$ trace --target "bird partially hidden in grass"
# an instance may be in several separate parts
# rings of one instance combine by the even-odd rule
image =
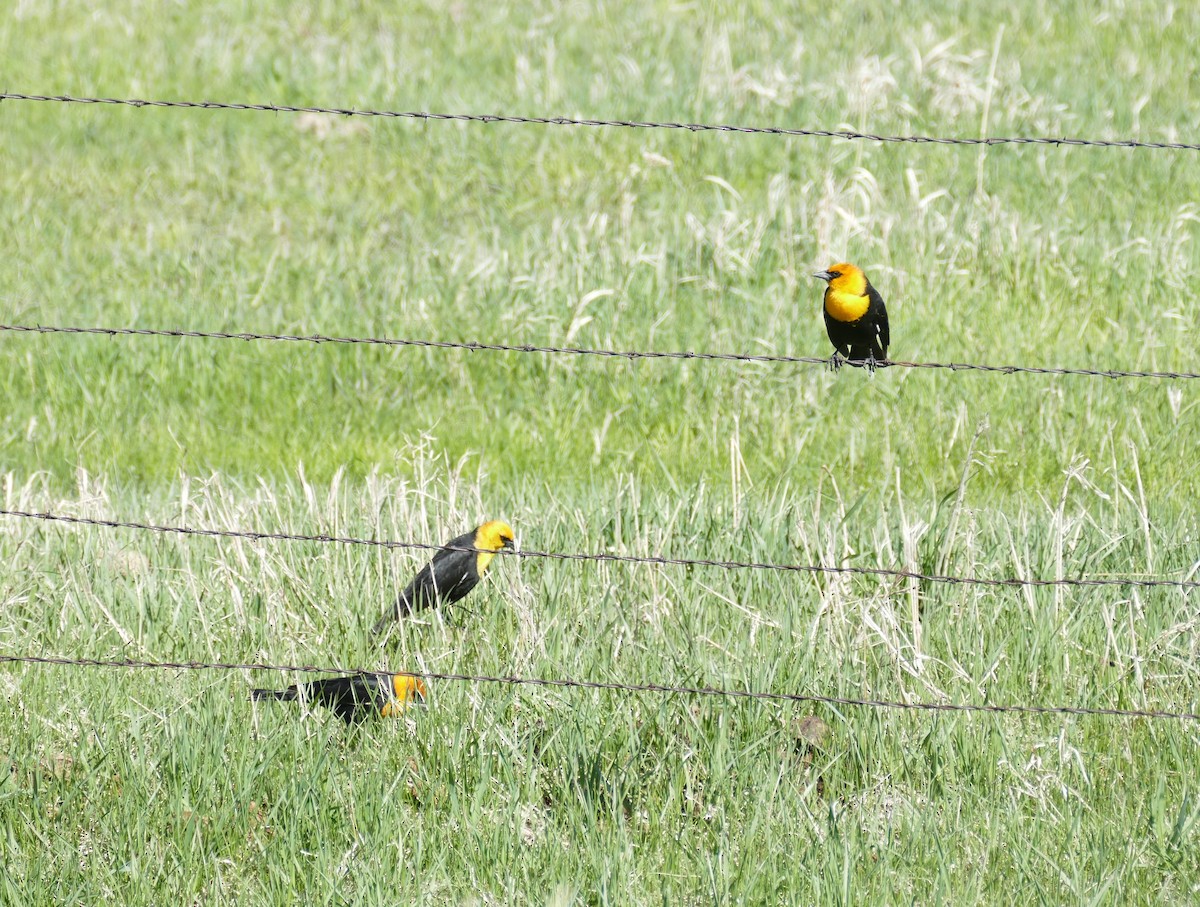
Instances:
[[[379,634],[392,622],[424,608],[448,605],[458,602],[476,587],[498,550],[514,548],[514,534],[512,528],[504,521],[492,520],[452,540],[436,552],[431,560],[413,579],[372,628],[372,634]]]
[[[269,689],[254,689],[250,697],[256,701],[266,700],[301,701],[329,708],[347,724],[370,716],[395,717],[403,713],[410,703],[424,703],[427,691],[421,678],[409,674],[371,673],[361,672],[355,674],[326,678],[307,683],[297,684],[281,690]]]
[[[812,275],[827,282],[823,300],[824,318],[828,335],[836,350],[830,359],[830,367],[835,370],[847,359],[854,366],[864,366],[871,371],[885,366],[890,338],[888,317],[883,299],[860,268],[850,263],[840,263]]]

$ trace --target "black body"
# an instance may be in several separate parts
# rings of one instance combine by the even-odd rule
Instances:
[[[836,320],[823,308],[827,333],[837,352],[849,360],[872,361],[882,364],[887,357],[887,350],[890,340],[888,317],[884,301],[876,289],[867,282],[866,293],[869,299],[869,306],[865,314],[856,321],[844,322]]]
[[[475,529],[452,540],[436,552],[430,562],[425,565],[398,597],[396,601],[372,628],[373,635],[382,632],[390,622],[425,608],[455,603],[467,595],[481,580],[476,566],[479,552],[475,550]]]
[[[361,673],[318,680],[310,683],[294,685],[284,690],[254,689],[250,697],[255,700],[271,699],[293,701],[303,697],[308,703],[315,703],[328,707],[340,718],[348,723],[365,717],[370,714],[379,714],[392,695],[392,675],[384,673]]]

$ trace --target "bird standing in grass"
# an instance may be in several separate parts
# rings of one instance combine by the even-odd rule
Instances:
[[[452,540],[436,552],[432,559],[415,577],[372,628],[373,635],[382,632],[389,623],[423,608],[452,604],[462,599],[477,585],[497,552],[514,547],[514,533],[508,524],[494,519]]]
[[[293,685],[283,690],[257,689],[252,691],[251,698],[256,701],[269,699],[289,701],[299,700],[328,707],[340,718],[348,723],[365,718],[370,714],[378,714],[383,717],[399,716],[411,702],[424,703],[427,688],[421,678],[408,674],[358,673]]]
[[[835,348],[829,364],[835,371],[846,358],[855,366],[864,365],[870,370],[886,365],[887,351],[890,340],[888,316],[883,299],[860,268],[850,263],[839,263],[812,276],[827,281],[823,302],[824,318],[828,335]]]

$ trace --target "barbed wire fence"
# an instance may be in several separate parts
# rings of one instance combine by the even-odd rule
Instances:
[[[961,146],[1022,145],[1200,151],[1200,143],[1034,136],[962,137],[872,134],[858,131],[550,116],[449,113],[229,102],[93,97],[2,92],[0,101],[15,101],[156,108],[324,114],[337,116],[498,124],[646,129]],[[0,324],[0,332],[293,342],[587,356],[631,361],[661,359],[824,365],[830,360],[819,357],[711,352],[624,350],[397,338],[115,327],[90,327]],[[1096,716],[1198,721],[1200,712],[1096,707],[920,702],[672,685],[490,675],[402,671],[397,673],[435,680],[759,700],[905,710]],[[1200,586],[1200,580],[1122,577],[997,578],[951,576],[884,567],[812,564],[793,564],[602,553],[564,553],[520,550],[499,552],[505,556],[581,561],[867,576],[954,585],[994,587],[1088,587],[1177,588],[1185,593]],[[386,549],[439,550],[447,546],[352,537],[194,528],[16,510],[0,510],[0,515],[49,522],[180,535],[260,541],[275,540],[371,546]],[[73,658],[59,655],[0,654],[0,663],[138,669],[209,670],[352,674],[365,669],[235,662],[175,662],[122,659]],[[913,369],[1180,380],[1200,379],[1198,372],[891,361],[885,365]]]
[[[259,671],[336,674],[391,673],[444,681],[617,691],[630,693],[697,696],[900,710],[968,712],[1188,720],[1200,720],[1200,714],[1184,711],[1098,707],[907,701],[705,687],[479,674],[254,663],[75,658],[65,656],[0,654],[0,663],[147,669]],[[1098,587],[1173,588],[1186,591],[1200,587],[1200,581],[1153,578],[1012,578],[996,579],[925,574],[907,570],[836,565],[805,565],[598,553],[569,553],[500,550],[501,556],[572,561],[611,562],[661,566],[709,567],[730,570],[751,569],[813,574],[836,574],[883,577],[958,585],[1000,587]],[[340,536],[183,527],[2,509],[0,516],[65,524],[143,531],[161,534],[252,541],[285,541],[368,546],[377,548],[430,551],[447,550],[478,552],[476,548]]]
[[[891,143],[963,146],[1036,145],[1048,146],[1200,151],[1200,143],[1142,141],[1138,140],[1031,136],[984,137],[945,137],[922,135],[883,135],[856,131],[617,119],[605,119],[556,116],[527,116],[507,114],[477,114],[365,109],[345,107],[285,105],[281,104],[73,96],[0,92],[0,101],[17,101],[91,105],[114,105],[141,109],[154,108],[324,114],[337,116],[497,124],[643,129],[815,138],[827,138]]]
[[[477,548],[356,537],[171,526],[141,522],[109,520],[53,513],[0,509],[0,516],[86,526],[144,531],[162,534],[254,541],[284,541],[366,546],[388,549],[431,551],[444,550],[493,554],[497,556],[581,562],[601,562],[661,566],[704,567],[728,570],[750,570],[798,573],[864,576],[912,580],[937,584],[994,587],[1082,587],[1173,588],[1185,591],[1200,588],[1200,580],[1130,577],[988,578],[931,574],[895,568],[853,566],[849,565],[796,564],[605,553],[567,553],[526,550],[485,551]]]
[[[175,662],[123,659],[72,658],[54,655],[39,656],[0,654],[0,663],[12,663],[126,669],[253,671],[348,675],[366,673],[386,673],[432,680],[549,688],[562,688],[699,697],[716,697],[776,702],[921,711],[1005,713],[1018,714],[1096,716],[1169,720],[1200,721],[1200,712],[1099,707],[1018,705],[982,703],[916,702],[810,694],[798,694],[738,689],[549,678],[422,671],[398,671],[330,666],[219,662]]]
[[[90,335],[114,337],[151,337],[253,341],[300,342],[313,344],[362,345],[536,354],[551,354],[598,357],[631,361],[665,359],[786,364],[830,365],[829,358],[804,356],[676,351],[615,350],[594,348],[504,344],[467,341],[324,335],[302,335],[270,333],[206,331],[199,330],[0,324],[0,333]],[[899,360],[883,360],[872,363],[878,367],[1011,374],[1017,373],[1115,378],[1141,378],[1187,380],[1200,378],[1200,372],[1148,371],[963,363],[915,362]],[[843,360],[850,364],[863,365],[861,360]]]

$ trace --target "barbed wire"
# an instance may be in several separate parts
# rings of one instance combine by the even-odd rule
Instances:
[[[41,334],[97,335],[114,337],[137,336],[254,341],[303,342],[317,344],[353,344],[501,352],[559,354],[602,357],[632,361],[647,359],[711,360],[744,362],[828,365],[830,360],[823,357],[678,351],[625,351],[595,348],[503,344],[396,338],[211,331],[171,329],[53,326],[0,324],[0,332]],[[1200,372],[1108,370],[1104,369],[883,360],[876,363],[879,367],[987,372],[1007,374],[1024,373],[1031,374],[1084,376],[1112,378],[1200,379]],[[860,360],[842,360],[857,365],[866,364]]]
[[[0,101],[8,100],[93,105],[116,105],[137,108],[164,108],[322,114],[341,116],[438,121],[455,121],[485,124],[500,123],[507,124],[676,130],[695,133],[709,132],[874,141],[883,143],[928,144],[963,146],[1030,145],[1179,150],[1198,151],[1200,144],[1192,143],[1058,137],[943,137],[919,135],[885,135],[846,130],[813,129],[637,120],[498,114],[466,114],[234,102],[156,100],[123,98],[33,94],[0,92]]]
[[[428,680],[596,690],[731,698],[906,710],[1071,715],[1200,721],[1200,714],[1182,711],[1094,707],[918,702],[808,694],[799,694],[705,687],[676,686],[651,683],[632,683],[550,678],[420,671],[384,671],[353,668],[221,662],[170,662],[129,659],[106,659],[0,654],[0,663],[8,663],[137,669],[260,671],[332,674],[385,673],[416,677]]]
[[[1188,590],[1200,587],[1200,581],[1153,578],[1144,579],[1124,577],[1043,579],[1039,578],[1006,578],[996,579],[930,574],[900,569],[835,565],[812,565],[600,553],[566,553],[505,549],[493,552],[475,548],[341,536],[182,527],[127,521],[108,520],[42,512],[0,509],[1,516],[79,525],[138,530],[166,534],[261,541],[287,541],[367,546],[390,549],[438,551],[447,550],[562,561],[611,562],[664,566],[709,567],[730,570],[758,570],[803,573],[886,577],[942,584],[993,587],[1125,587],[1148,588],[1164,587]]]

